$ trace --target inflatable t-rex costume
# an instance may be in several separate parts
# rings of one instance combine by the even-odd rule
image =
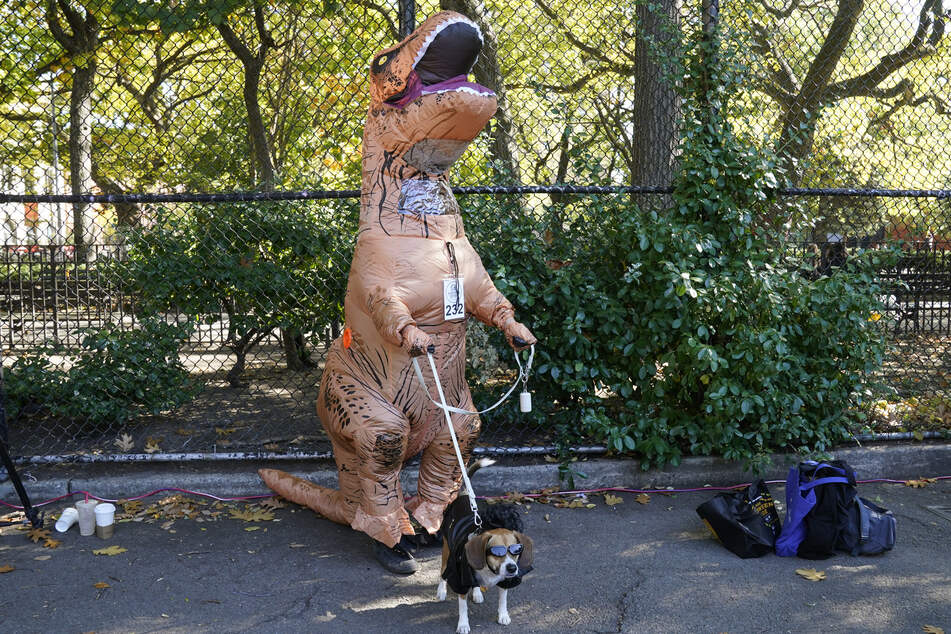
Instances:
[[[398,44],[375,55],[370,66],[371,100],[363,141],[363,170],[360,223],[345,299],[345,329],[342,337],[335,340],[328,355],[317,402],[318,415],[332,442],[340,489],[331,490],[280,471],[265,469],[258,471],[266,484],[283,497],[310,507],[327,518],[364,532],[391,548],[413,532],[398,477],[404,461],[422,452],[416,496],[407,506],[420,525],[433,534],[439,529],[444,509],[458,490],[461,475],[443,415],[416,378],[410,358],[432,348],[448,405],[474,410],[465,375],[465,331],[468,314],[503,331],[513,347],[536,342],[530,331],[515,320],[512,304],[496,289],[464,233],[459,207],[448,185],[447,171],[496,112],[497,100],[492,90],[466,81],[483,42],[477,26],[460,14],[440,11]],[[452,414],[454,428],[467,461],[480,429],[479,416]],[[435,385],[427,363],[420,364],[428,387]]]

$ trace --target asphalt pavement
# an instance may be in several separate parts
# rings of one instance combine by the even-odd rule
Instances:
[[[497,591],[489,590],[485,604],[469,606],[472,632],[951,632],[951,480],[927,481],[921,478],[951,475],[951,445],[933,445],[868,447],[843,455],[863,478],[915,479],[917,487],[899,483],[861,484],[860,494],[895,512],[899,525],[896,549],[878,557],[836,556],[822,562],[768,555],[758,559],[739,559],[714,540],[694,511],[715,492],[647,493],[579,494],[518,501],[527,533],[535,540],[535,568],[509,596],[510,626],[495,623]],[[77,525],[60,534],[52,528],[53,519],[70,503],[66,499],[43,506],[49,535],[32,535],[16,525],[0,529],[0,572],[0,606],[0,632],[454,632],[457,616],[455,601],[436,602],[440,548],[418,552],[422,571],[404,578],[384,572],[373,558],[368,537],[292,504],[271,508],[252,502],[224,502],[165,490],[127,507],[110,540],[80,536]],[[158,484],[201,490],[221,497],[267,493],[254,476],[255,464],[213,463],[124,467],[113,465],[24,466],[25,483],[35,503],[82,488],[106,498],[126,498],[151,491]],[[575,465],[589,476],[575,483],[580,487],[700,487],[749,481],[737,464],[693,458],[677,468],[643,472],[631,461],[594,459]],[[479,494],[525,493],[557,483],[557,464],[505,459],[477,474],[472,483]],[[319,481],[333,480],[329,465],[294,464],[290,469]],[[0,485],[0,500],[19,503],[8,482]],[[797,569],[815,569],[826,577],[813,582],[796,573]],[[783,485],[769,486],[776,500],[784,499]],[[778,478],[786,468],[779,463],[767,476]],[[415,473],[410,467],[405,475],[410,486]],[[95,554],[114,545],[116,554]]]

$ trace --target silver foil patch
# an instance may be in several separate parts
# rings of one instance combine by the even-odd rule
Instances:
[[[443,180],[430,180],[410,179],[403,182],[399,199],[397,211],[402,214],[409,215],[460,215],[460,208],[447,182]]]

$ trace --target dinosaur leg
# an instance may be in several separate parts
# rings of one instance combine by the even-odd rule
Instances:
[[[405,417],[388,403],[380,403],[375,417],[353,430],[354,447],[357,458],[361,501],[351,525],[355,530],[360,530],[389,547],[396,545],[403,535],[412,535],[414,532],[403,504],[403,494],[399,479],[409,436],[409,424]]]
[[[445,508],[455,497],[461,483],[461,471],[444,417],[440,411],[441,425],[434,439],[423,452],[420,465],[417,489],[418,495],[413,499],[411,511],[418,522],[431,533],[435,533],[440,527]],[[481,422],[478,416],[453,414],[452,418],[454,430],[458,439],[464,462],[468,463],[481,428]],[[472,410],[471,397],[463,408]]]

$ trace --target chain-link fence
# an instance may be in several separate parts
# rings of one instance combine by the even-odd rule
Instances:
[[[368,60],[438,9],[468,15],[483,31],[483,51],[471,75],[499,96],[497,116],[455,166],[452,179],[464,207],[478,207],[476,194],[494,186],[492,213],[528,215],[538,220],[538,240],[548,241],[573,196],[636,198],[647,207],[662,207],[676,172],[682,112],[678,47],[706,29],[720,29],[731,42],[729,56],[746,71],[733,88],[733,124],[746,139],[777,151],[790,184],[781,197],[809,221],[788,231],[802,258],[824,271],[858,248],[898,241],[905,255],[884,277],[902,282],[887,299],[892,350],[884,372],[898,399],[947,399],[951,354],[951,151],[951,50],[943,28],[951,16],[943,0],[799,0],[688,4],[679,0],[598,2],[458,0],[287,0],[269,1],[13,0],[0,6],[0,244],[3,362],[35,370],[49,394],[13,412],[8,431],[16,454],[220,452],[313,453],[329,449],[314,410],[323,354],[341,327],[344,290],[357,222],[362,128],[368,106]],[[550,446],[553,434],[545,424],[522,424],[488,417],[481,445]],[[477,398],[506,365],[483,330],[475,329],[469,340]],[[492,250],[509,238],[484,229],[471,232],[477,251]],[[105,403],[121,391],[137,404],[126,412]],[[65,388],[77,392],[71,405],[51,409],[50,402]],[[591,242],[583,258],[613,257]],[[177,329],[140,325],[148,314]],[[57,379],[49,379],[40,357],[61,369]],[[110,350],[111,362],[99,361],[95,351]]]

